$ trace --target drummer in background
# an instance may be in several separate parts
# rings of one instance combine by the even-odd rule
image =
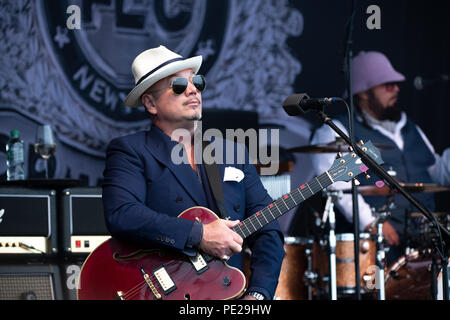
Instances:
[[[386,170],[392,168],[396,174],[396,178],[403,182],[436,183],[442,185],[450,185],[450,148],[446,149],[441,157],[436,154],[433,147],[420,128],[402,110],[397,103],[399,91],[399,83],[405,80],[404,76],[395,70],[386,56],[380,52],[366,52],[362,51],[352,59],[352,73],[353,79],[352,86],[355,109],[355,115],[354,132],[356,141],[367,141],[371,139],[372,143],[390,147],[380,151],[385,164],[383,166]],[[391,215],[383,226],[383,234],[390,249],[385,261],[388,266],[404,253],[405,248],[408,244],[406,234],[413,235],[418,233],[418,219],[407,219],[407,214],[419,210],[413,206],[401,195],[394,195],[395,208],[391,211]],[[372,214],[371,207],[378,210],[386,204],[386,196],[358,196],[360,231],[374,234],[376,230],[375,218]],[[353,232],[353,226],[352,195],[347,193],[336,203],[336,233]],[[334,154],[312,154],[312,161],[315,173],[319,174],[329,169],[335,158]],[[336,140],[336,134],[329,126],[323,125],[313,133],[311,144],[322,144]],[[414,197],[430,210],[434,210],[434,193],[415,193]],[[348,113],[338,115],[334,121],[344,132],[348,134]],[[373,175],[368,181],[365,177],[358,179],[362,184],[375,186],[375,182],[381,179]],[[332,186],[337,189],[351,189],[351,183],[343,182],[337,182]]]

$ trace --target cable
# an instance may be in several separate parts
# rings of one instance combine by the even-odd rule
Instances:
[[[33,250],[37,251],[42,254],[46,254],[45,252],[32,246],[26,244],[22,242],[19,242],[18,244],[20,248],[27,250]]]

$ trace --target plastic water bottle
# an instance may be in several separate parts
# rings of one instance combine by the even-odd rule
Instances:
[[[6,146],[7,164],[7,180],[25,180],[24,163],[24,142],[20,138],[20,132],[17,130],[12,130],[10,134],[10,138]]]

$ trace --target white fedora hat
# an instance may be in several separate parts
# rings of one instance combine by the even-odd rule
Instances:
[[[177,72],[187,69],[192,69],[194,73],[197,73],[202,63],[202,56],[197,56],[186,59],[161,45],[161,46],[147,50],[139,54],[134,60],[132,64],[132,70],[135,80],[135,86],[125,99],[125,105],[131,107],[137,107],[142,105],[140,97],[148,88],[158,81]]]

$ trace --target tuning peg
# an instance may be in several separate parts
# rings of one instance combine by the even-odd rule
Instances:
[[[337,156],[338,158],[342,158],[342,156],[343,156],[341,152],[338,152]]]
[[[352,147],[350,146],[349,145],[348,149],[351,153],[352,152],[354,151]]]
[[[363,146],[364,144],[363,140],[360,140],[359,143],[360,146]]]
[[[371,177],[369,174],[365,173],[365,176],[368,181]]]
[[[360,183],[356,178],[354,179],[353,179],[356,186],[359,186],[360,184]]]

